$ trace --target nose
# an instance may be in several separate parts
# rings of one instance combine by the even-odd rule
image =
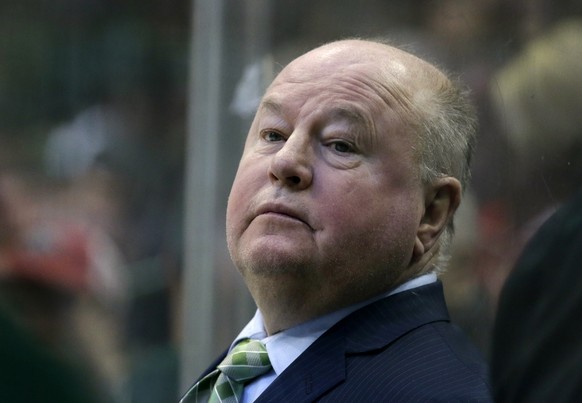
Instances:
[[[287,140],[279,151],[273,156],[269,165],[268,174],[271,182],[297,190],[301,190],[307,188],[311,185],[313,179],[312,152],[308,138],[302,138],[298,135],[293,134]]]

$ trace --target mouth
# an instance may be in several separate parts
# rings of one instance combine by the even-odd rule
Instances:
[[[305,215],[302,211],[280,204],[268,203],[261,206],[257,211],[256,217],[264,215],[268,215],[277,216],[284,219],[288,219],[298,221],[304,224],[313,230],[310,224],[309,224]]]

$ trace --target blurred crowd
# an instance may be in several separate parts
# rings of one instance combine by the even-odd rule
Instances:
[[[175,292],[180,277],[183,153],[190,5],[188,1],[174,2],[171,8],[162,2],[102,1],[60,1],[53,2],[9,1],[0,4],[0,252],[0,314],[2,321],[0,337],[27,340],[19,351],[3,344],[0,356],[0,401],[21,402],[154,402],[173,401],[177,393],[177,357],[174,326]],[[21,355],[12,361],[4,354]],[[32,370],[42,365],[45,372]],[[29,348],[37,353],[22,354]]]
[[[86,391],[99,402],[172,402],[178,394],[177,338],[182,249],[186,114],[191,8],[195,2],[62,0],[54,2],[11,1],[0,4],[0,299],[0,346],[0,364],[19,351],[24,360],[27,383],[35,376],[34,362],[46,362],[74,379],[81,400],[73,392],[54,401],[88,401]],[[526,240],[549,215],[579,188],[582,175],[582,115],[577,102],[582,98],[582,4],[574,0],[440,0],[335,2],[331,0],[274,0],[270,2],[243,2],[248,8],[269,4],[269,54],[248,66],[229,73],[239,85],[231,90],[231,114],[247,116],[255,100],[241,89],[265,59],[282,65],[300,49],[345,36],[383,36],[455,72],[470,86],[480,115],[480,138],[473,166],[473,180],[456,223],[457,233],[450,267],[444,278],[454,321],[460,323],[487,355],[498,294]],[[30,344],[11,350],[5,342],[17,339]],[[1,383],[9,373],[16,374],[14,367],[0,369]],[[13,383],[17,395],[27,386]],[[52,380],[38,372],[48,384]]]

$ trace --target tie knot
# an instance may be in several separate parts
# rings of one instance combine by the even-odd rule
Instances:
[[[271,366],[265,346],[259,341],[255,340],[245,339],[237,344],[216,369],[197,383],[185,394],[180,403],[207,402],[213,402],[232,403],[239,402],[243,392],[244,384],[252,379],[261,375],[269,371]]]
[[[271,369],[271,364],[264,344],[257,340],[245,339],[237,344],[230,353],[221,363],[218,367],[220,371],[231,379],[237,382],[243,383],[267,372]]]

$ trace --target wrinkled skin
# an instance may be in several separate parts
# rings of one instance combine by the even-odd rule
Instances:
[[[227,237],[230,253],[263,315],[270,334],[383,292],[412,276],[448,218],[435,215],[430,203],[439,190],[421,185],[414,149],[415,138],[406,122],[406,103],[415,95],[404,90],[401,82],[406,82],[419,61],[389,47],[360,41],[348,41],[329,45],[311,52],[294,61],[281,72],[266,92],[249,132],[227,207]],[[378,70],[379,58],[385,62],[383,73]]]

